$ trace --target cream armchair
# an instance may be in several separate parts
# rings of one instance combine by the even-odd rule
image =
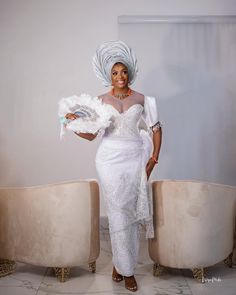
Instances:
[[[150,257],[154,262],[154,275],[158,275],[162,273],[165,265],[167,267],[192,269],[194,277],[204,283],[204,272],[205,268],[224,260],[228,265],[232,267],[232,255],[235,245],[234,237],[235,225],[236,201],[236,187],[209,183],[186,181],[173,181],[165,180],[163,181],[156,181],[152,183],[154,203],[154,216],[155,238],[149,240],[149,253]]]
[[[99,190],[97,182],[93,180],[78,181],[32,187],[18,188],[0,188],[0,257],[6,263],[6,259],[14,261],[18,261],[40,266],[53,267],[58,278],[62,281],[69,275],[70,267],[78,266],[87,262],[93,273],[96,269],[96,259],[98,258],[100,249],[99,232]]]

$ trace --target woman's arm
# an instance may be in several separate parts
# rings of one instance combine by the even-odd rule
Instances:
[[[81,137],[90,141],[94,140],[96,138],[97,134],[98,133],[93,134],[89,133],[80,133],[74,132],[75,134]]]
[[[158,159],[160,151],[162,139],[162,129],[160,126],[160,129],[158,131],[153,133],[153,144],[154,148],[153,150],[153,154],[152,156],[156,159],[154,160],[158,161]]]
[[[153,152],[152,156],[149,160],[146,166],[147,178],[149,179],[151,173],[155,165],[157,164],[159,156],[162,140],[162,128],[160,127],[158,131],[154,132],[153,133]]]

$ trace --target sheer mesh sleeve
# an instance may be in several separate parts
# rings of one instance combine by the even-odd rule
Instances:
[[[144,105],[143,118],[147,126],[154,132],[158,132],[162,126],[162,123],[161,123],[158,111],[157,103],[157,99],[154,97],[145,96]]]

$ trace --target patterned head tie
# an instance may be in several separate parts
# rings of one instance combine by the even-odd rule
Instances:
[[[136,57],[130,48],[122,41],[111,41],[104,43],[98,47],[92,61],[94,71],[97,77],[102,80],[104,86],[111,86],[112,82],[111,81],[111,72],[112,68],[115,63],[121,63],[125,65],[128,70],[129,80],[129,84],[133,83],[136,77],[138,70]]]

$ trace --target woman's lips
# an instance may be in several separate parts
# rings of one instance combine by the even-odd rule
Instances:
[[[125,83],[125,81],[121,80],[120,80],[116,82],[120,85],[126,84]]]

